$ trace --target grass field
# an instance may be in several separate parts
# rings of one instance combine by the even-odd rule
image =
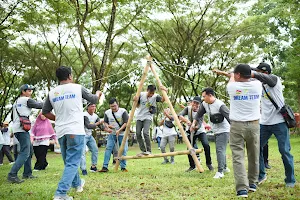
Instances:
[[[113,172],[113,165],[109,166],[110,171],[107,173],[88,173],[88,176],[82,177],[86,180],[86,184],[83,193],[76,193],[74,189],[70,190],[69,194],[76,199],[180,199],[235,199],[235,189],[232,166],[231,152],[228,144],[227,152],[228,166],[232,171],[223,178],[216,180],[212,178],[216,171],[212,172],[208,171],[204,164],[205,173],[199,173],[195,171],[188,173],[183,172],[189,167],[188,164],[187,156],[179,156],[175,157],[175,165],[161,165],[162,158],[135,160],[129,160],[127,164],[127,168],[129,172]],[[4,165],[0,167],[0,199],[41,199],[45,200],[52,199],[63,170],[63,162],[60,154],[55,154],[51,152],[48,156],[49,167],[44,171],[34,172],[38,179],[32,180],[26,180],[21,184],[9,184],[6,179],[11,166],[7,164],[7,159]],[[300,183],[296,184],[295,188],[286,188],[284,182],[284,170],[280,155],[278,151],[277,142],[275,138],[271,138],[269,142],[270,154],[269,158],[272,169],[268,170],[268,180],[258,188],[257,192],[249,194],[249,199],[300,199]],[[296,178],[299,182],[300,164],[300,136],[293,135],[291,138],[292,152],[294,157]],[[217,168],[215,145],[212,141],[211,143],[213,166]],[[98,168],[101,168],[103,162],[104,148],[99,148],[99,155]],[[139,152],[136,144],[129,148],[128,155],[134,155]],[[181,144],[176,146],[176,150],[186,150],[185,145]],[[157,146],[153,142],[153,153],[158,153]],[[87,164],[89,167],[90,161],[90,154],[87,155]],[[201,154],[202,163],[205,163],[204,154]],[[22,177],[23,168],[19,173],[19,177]]]

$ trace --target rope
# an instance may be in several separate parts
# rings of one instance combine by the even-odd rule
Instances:
[[[132,69],[129,69],[122,71],[108,76],[104,77],[101,78],[93,81],[91,82],[94,82],[107,78],[115,76],[121,73],[122,73],[132,70]],[[139,68],[137,67],[135,68],[134,69]]]
[[[160,69],[169,73],[182,79],[194,84],[202,87],[205,88],[204,86],[194,82],[186,78],[180,76],[170,71],[158,66],[159,68]],[[214,92],[220,96],[224,96],[223,97],[228,99],[230,98],[220,93],[216,92]]]

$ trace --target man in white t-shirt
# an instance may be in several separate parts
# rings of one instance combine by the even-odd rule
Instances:
[[[140,96],[139,97],[135,96],[133,101],[138,101],[139,106],[137,111],[136,118],[137,122],[136,123],[136,134],[139,145],[139,147],[141,151],[142,152],[138,154],[138,156],[147,155],[151,154],[151,143],[149,133],[150,126],[152,122],[154,112],[155,114],[157,110],[156,102],[164,102],[164,98],[160,96],[161,95],[155,93],[156,89],[156,85],[149,85],[147,88],[147,92],[141,92]],[[166,91],[168,90],[163,86],[159,89]]]
[[[261,84],[258,80],[251,81],[251,69],[249,65],[245,64],[238,64],[235,68],[233,73],[229,74],[216,71],[218,74],[230,76],[230,80],[227,86],[227,90],[230,97],[230,113],[229,117],[231,122],[230,133],[230,147],[232,151],[233,166],[237,195],[239,197],[248,197],[248,191],[255,192],[257,188],[259,169],[259,130],[260,108],[260,102],[262,91]],[[245,166],[245,146],[247,151],[248,165],[248,175]]]
[[[71,187],[76,188],[76,192],[82,192],[85,181],[80,178],[78,171],[82,154],[84,149],[84,139],[85,135],[83,110],[82,99],[85,99],[93,104],[97,103],[102,93],[98,90],[95,95],[91,94],[86,88],[78,84],[74,84],[70,66],[69,67],[60,66],[56,71],[56,76],[61,84],[50,91],[45,101],[42,112],[48,119],[55,121],[55,130],[60,144],[62,157],[64,161],[65,167],[60,181],[54,197],[55,200],[62,199],[69,200],[74,198],[67,195],[67,193]],[[54,108],[55,115],[51,112]]]
[[[160,145],[162,137],[162,131],[163,127],[162,126],[160,127],[161,126],[156,126],[153,131],[152,139],[157,141],[158,145],[158,150],[160,150]]]
[[[3,163],[3,159],[4,155],[6,155],[10,163],[10,164],[14,164],[14,161],[11,155],[10,150],[10,138],[9,123],[6,121],[3,122],[3,127],[1,129],[1,137],[3,137],[3,143],[2,152],[0,147],[0,165],[4,164]]]
[[[262,82],[264,89],[263,88],[262,107],[261,105],[262,116],[260,120],[260,162],[259,185],[267,179],[264,162],[263,149],[267,143],[269,138],[274,134],[278,142],[279,153],[280,152],[284,167],[285,171],[285,180],[286,187],[294,187],[296,182],[294,172],[294,160],[292,154],[290,153],[291,147],[290,143],[289,130],[285,122],[283,117],[279,111],[285,104],[283,94],[283,87],[281,81],[279,77],[271,74],[271,67],[266,63],[260,63],[258,67],[254,69],[258,72],[252,72],[252,76],[261,82]],[[278,109],[275,108],[269,97],[278,105]]]

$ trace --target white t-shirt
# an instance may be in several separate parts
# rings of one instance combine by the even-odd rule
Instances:
[[[157,126],[157,128],[156,126],[154,130],[153,131],[153,136],[156,136],[152,139],[154,139],[158,137],[162,137],[162,129],[161,128]]]
[[[84,112],[84,117],[87,117],[89,120],[90,124],[95,124],[98,118],[99,118],[97,114],[93,113],[91,116],[88,112]],[[92,134],[92,130],[94,129],[88,129],[86,126],[85,128],[85,132],[87,136],[93,135]]]
[[[114,112],[114,114],[117,120],[118,120],[119,124],[117,123],[114,117],[111,109],[108,109],[106,112],[105,110],[104,121],[110,125],[114,126],[112,135],[113,134],[115,135],[117,130],[121,129],[120,128],[119,123],[121,126],[123,125],[123,124],[128,122],[129,115],[128,114],[125,108],[119,108],[117,112]],[[124,131],[122,131],[119,135],[124,134]]]
[[[43,109],[43,114],[50,112],[53,108],[56,116],[55,125],[55,131],[58,138],[60,138],[67,134],[78,135],[85,135],[84,124],[83,108],[82,101],[83,98],[94,104],[98,102],[98,97],[92,94],[85,88],[78,84],[70,83],[67,84],[59,85],[49,92],[49,94],[45,102]]]
[[[165,125],[165,121],[163,125],[162,137],[166,137],[174,135],[177,135],[177,133],[175,129],[175,127],[170,128]],[[168,118],[164,119],[170,121],[172,121]]]
[[[151,106],[155,106],[156,108],[156,102],[160,102],[162,98],[161,97],[160,95],[156,94],[149,98],[147,96],[147,92],[141,92],[140,97],[140,104],[137,110],[136,119],[137,120],[143,121],[146,120],[150,120],[152,121],[153,116],[154,115],[149,112],[149,107]]]
[[[260,81],[254,80],[256,81],[242,82],[229,82],[227,86],[227,90],[230,97],[230,114],[229,116],[230,120],[237,121],[252,121],[260,119],[260,103],[262,91],[262,87]]]

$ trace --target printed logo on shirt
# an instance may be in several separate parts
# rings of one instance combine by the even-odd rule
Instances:
[[[253,95],[249,94],[249,91],[247,90],[236,90],[236,94],[238,95],[233,96],[234,99],[232,100],[255,100],[259,99],[260,95]]]
[[[72,99],[76,98],[76,94],[71,94],[73,93],[69,94],[62,94],[64,95],[54,97],[52,100],[54,103],[58,101],[66,100],[67,99]]]
[[[269,89],[266,88],[267,93],[266,93],[263,91],[262,90],[262,95],[265,99],[269,100],[269,96],[268,98],[267,94],[270,96],[270,92]]]

